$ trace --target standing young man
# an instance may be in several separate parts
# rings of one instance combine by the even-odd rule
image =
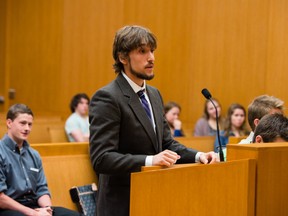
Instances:
[[[6,122],[7,126],[7,133],[0,142],[0,216],[23,216],[27,215],[36,216],[63,216],[78,216],[80,214],[71,210],[60,207],[52,207],[51,200],[40,156],[38,152],[31,148],[27,141],[26,141],[31,131],[33,120],[33,114],[29,107],[23,104],[16,104],[11,106],[7,114]]]
[[[113,57],[115,61],[114,67],[115,71],[118,75],[116,79],[106,86],[97,91],[91,100],[89,112],[90,128],[90,155],[94,170],[99,176],[97,211],[98,216],[129,216],[130,188],[130,173],[140,171],[141,166],[150,165],[163,165],[169,167],[176,163],[193,163],[199,161],[203,163],[214,163],[217,159],[215,152],[203,153],[187,148],[180,144],[172,138],[169,127],[165,119],[163,109],[163,102],[159,91],[155,88],[146,84],[146,80],[151,80],[154,76],[154,51],[157,46],[156,38],[148,29],[138,26],[125,26],[116,33],[113,46]]]

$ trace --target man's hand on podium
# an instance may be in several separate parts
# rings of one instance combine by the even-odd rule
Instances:
[[[152,165],[155,166],[159,165],[163,166],[167,166],[168,167],[174,165],[180,157],[177,153],[170,150],[165,150],[153,156],[153,158]]]
[[[204,164],[208,164],[208,163],[210,164],[218,162],[220,162],[220,160],[218,154],[212,151],[207,153],[202,153],[199,158],[200,162]]]

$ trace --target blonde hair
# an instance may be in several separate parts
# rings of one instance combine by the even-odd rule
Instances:
[[[281,100],[273,96],[266,95],[262,95],[257,97],[250,103],[250,104],[248,107],[248,121],[250,126],[253,132],[255,129],[254,120],[257,119],[261,120],[260,119],[267,114],[269,114],[270,111],[274,109],[279,109],[282,113],[284,109],[284,102]]]

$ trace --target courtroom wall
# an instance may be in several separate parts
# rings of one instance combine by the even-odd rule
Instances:
[[[60,114],[65,118],[69,113],[69,103],[71,98],[75,93],[84,92],[91,96],[96,90],[113,80],[115,76],[112,66],[112,44],[115,32],[124,25],[133,24],[146,26],[158,37],[158,48],[155,53],[155,78],[147,83],[159,88],[165,102],[172,100],[182,105],[181,119],[192,127],[198,117],[202,115],[204,99],[200,92],[205,87],[209,89],[215,97],[221,101],[224,112],[232,102],[238,102],[247,106],[254,97],[264,93],[276,96],[288,102],[285,86],[288,80],[288,57],[288,2],[284,0],[159,0],[52,0],[6,0],[7,20],[6,34],[9,38],[7,48],[4,52],[9,59],[6,71],[9,75],[9,88],[16,89],[16,98],[9,103],[21,102],[26,103],[37,113],[43,112]]]

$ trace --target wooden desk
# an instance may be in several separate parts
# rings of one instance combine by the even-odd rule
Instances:
[[[257,163],[256,176],[256,216],[288,215],[288,154],[288,143],[263,143],[261,144],[251,144],[227,145],[227,159],[228,161],[246,158],[256,159]]]
[[[161,216],[208,215],[250,216],[254,216],[255,194],[255,177],[256,161],[251,159],[241,160],[207,165],[199,164],[193,164],[175,165],[171,168],[159,169],[135,173],[132,173],[131,178],[130,216]]]

